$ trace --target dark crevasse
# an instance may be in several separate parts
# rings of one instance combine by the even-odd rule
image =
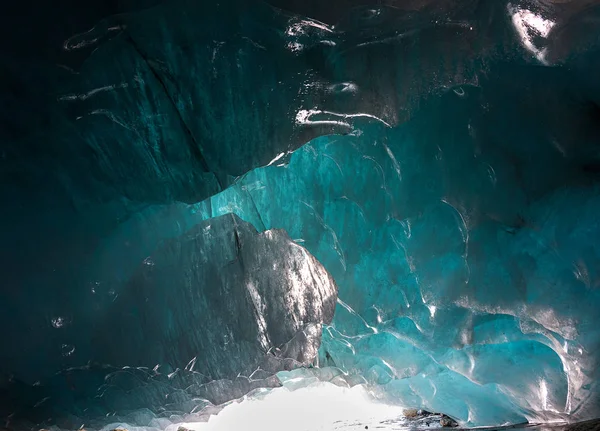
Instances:
[[[5,331],[0,357],[0,414],[8,428],[50,427],[98,429],[115,422],[161,429],[199,414],[217,412],[219,405],[256,389],[282,386],[281,370],[305,369],[307,382],[315,375],[347,385],[364,384],[384,402],[446,413],[467,425],[590,419],[600,414],[599,387],[598,191],[600,115],[598,7],[592,1],[554,2],[416,1],[366,4],[222,1],[211,4],[181,0],[154,4],[114,4],[80,15],[81,25],[42,26],[31,53],[23,48],[28,39],[5,49],[0,164],[2,294],[0,322]],[[23,21],[9,15],[4,30],[16,28]]]

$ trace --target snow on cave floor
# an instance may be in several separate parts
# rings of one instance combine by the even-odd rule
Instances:
[[[267,391],[257,396],[247,397],[241,402],[228,405],[217,415],[211,417],[207,423],[187,423],[178,425],[194,431],[282,431],[323,431],[346,430],[363,430],[370,424],[379,424],[373,429],[386,430],[399,429],[391,424],[386,428],[381,424],[387,421],[397,421],[402,417],[402,407],[382,404],[373,401],[364,387],[358,386],[351,388],[340,387],[327,383],[320,383],[294,390],[283,387]],[[176,431],[178,427],[174,427],[165,431]]]
[[[177,431],[181,427],[191,431],[347,431],[370,430],[386,431],[399,430],[409,431],[440,428],[439,422],[432,421],[427,427],[424,422],[416,422],[406,418],[403,414],[404,407],[388,405],[375,402],[363,385],[347,388],[337,386],[327,383],[319,383],[297,389],[291,390],[288,387],[259,391],[238,402],[232,402],[216,415],[209,418],[208,422],[189,422],[170,425],[165,431]],[[517,425],[501,427],[480,427],[487,431],[508,429],[515,430],[546,431],[600,431],[600,419],[577,424]],[[458,431],[466,428],[451,428]]]

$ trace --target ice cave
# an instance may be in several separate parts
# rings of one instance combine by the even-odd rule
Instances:
[[[54,2],[36,0],[6,4],[1,14],[0,231],[0,324],[6,337],[0,348],[0,431],[297,431],[408,430],[451,427],[472,428],[599,429],[600,402],[600,0],[61,0]]]

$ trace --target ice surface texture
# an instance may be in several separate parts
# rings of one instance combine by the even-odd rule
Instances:
[[[368,7],[348,11],[335,27],[259,3],[226,1],[211,5],[183,1],[107,18],[90,31],[68,38],[56,68],[10,68],[2,139],[0,192],[5,209],[0,232],[3,291],[0,318],[8,348],[0,349],[3,396],[14,404],[0,403],[4,417],[18,410],[34,422],[67,420],[74,428],[87,418],[148,408],[135,423],[157,426],[175,410],[181,415],[261,386],[277,386],[271,372],[309,363],[320,338],[313,324],[329,321],[335,289],[326,269],[340,289],[334,321],[324,327],[316,366],[341,367],[350,383],[367,382],[382,400],[447,413],[469,425],[494,425],[525,420],[584,419],[599,415],[598,243],[599,105],[598,7],[592,2],[408,2],[402,8]],[[217,233],[204,233],[213,222]]]

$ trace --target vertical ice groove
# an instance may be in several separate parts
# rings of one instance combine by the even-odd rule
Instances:
[[[444,198],[440,201],[447,205],[454,210],[455,214],[459,216],[460,222],[458,224],[462,237],[465,247],[463,258],[467,275],[466,283],[468,284],[470,280],[471,270],[468,262],[469,246],[469,229],[465,215],[463,215],[463,212],[459,211],[456,206],[451,204],[447,199],[448,198]]]
[[[300,200],[301,203],[311,210],[312,215],[316,218],[319,223],[329,232],[333,240],[333,247],[336,252],[340,258],[340,262],[346,271],[346,262],[344,253],[338,240],[338,237],[335,231],[327,224],[325,222],[317,213],[313,206],[302,200]]]
[[[365,319],[354,310],[351,306],[346,303],[340,298],[338,297],[337,299],[337,303],[341,305],[344,308],[350,313],[355,316],[359,318],[366,327],[370,329],[373,333],[377,333],[379,332],[377,328],[373,327],[367,323]]]
[[[383,145],[389,157],[392,162],[394,169],[397,174],[399,180],[402,181],[402,175],[400,165],[393,153],[389,147],[389,146],[384,143],[381,145]]]
[[[386,189],[386,183],[385,174],[383,169],[381,165],[376,159],[376,158],[371,156],[363,155],[363,159],[370,160],[375,166],[381,176],[382,185],[381,186],[382,189]]]
[[[63,101],[67,101],[78,100],[83,101],[88,99],[99,93],[106,92],[121,88],[126,88],[130,85],[128,83],[124,82],[125,83],[104,86],[93,89],[83,93],[77,94],[68,94],[61,96],[59,96],[58,100]]]
[[[338,169],[341,175],[343,175],[343,172],[339,163],[331,156],[327,154],[323,154],[323,157],[327,158],[333,161]]]

